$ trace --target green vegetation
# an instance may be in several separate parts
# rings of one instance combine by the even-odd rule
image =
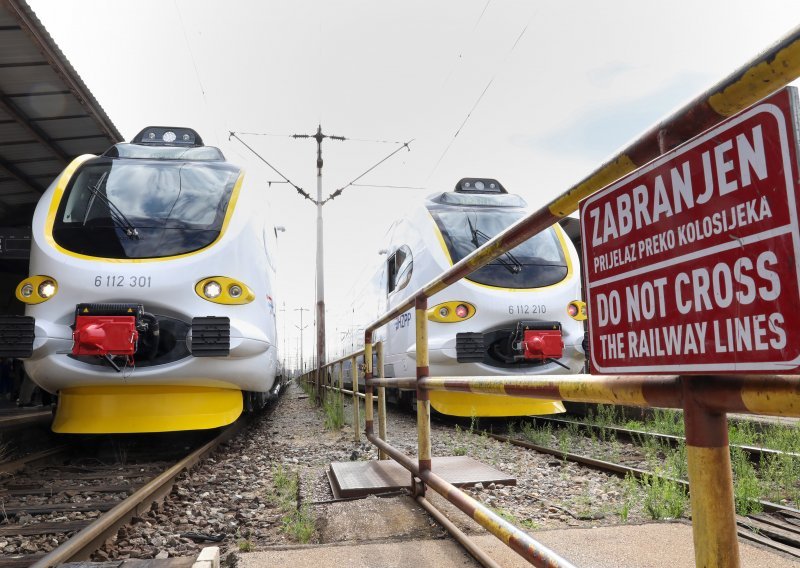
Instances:
[[[282,530],[300,543],[308,543],[316,529],[312,513],[308,507],[299,505],[299,475],[295,472],[285,469],[282,465],[278,465],[273,471],[273,477],[274,493],[267,495],[268,501],[283,511],[282,522]]]
[[[254,546],[252,542],[246,539],[241,539],[237,541],[238,550],[241,552],[250,552],[253,550]]]
[[[631,473],[627,473],[623,483],[623,496],[622,503],[618,512],[620,519],[623,523],[627,522],[631,510],[634,504],[640,501],[641,488],[638,481]]]
[[[762,494],[761,485],[756,473],[756,469],[750,461],[747,454],[739,448],[731,448],[731,460],[733,472],[734,484],[734,497],[736,512],[741,515],[746,515],[761,512],[763,509],[758,500]]]
[[[538,530],[542,526],[531,519],[520,520],[514,515],[504,509],[489,507],[492,511],[506,521],[518,527],[530,530]]]
[[[462,456],[466,455],[469,447],[469,432],[462,430],[460,426],[456,424],[455,427],[455,433],[452,438],[449,439],[448,444],[450,453],[454,456]]]
[[[686,489],[683,484],[664,476],[666,472],[661,468],[657,468],[653,475],[646,475],[641,478],[640,483],[644,490],[644,507],[652,519],[663,519],[667,518],[676,519],[681,517],[688,508],[689,501]]]
[[[315,524],[313,516],[310,510],[307,506],[301,506],[283,517],[282,520],[282,530],[293,537],[299,542],[304,544],[309,542],[315,530]]]
[[[324,422],[325,428],[334,431],[340,431],[344,425],[345,421],[342,393],[335,391],[329,391],[325,398],[323,405],[324,415]]]

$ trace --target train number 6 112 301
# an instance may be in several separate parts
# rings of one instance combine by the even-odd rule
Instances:
[[[105,277],[98,275],[94,279],[94,287],[117,287],[140,288],[147,288],[151,287],[151,276],[134,276],[112,275],[106,275]]]

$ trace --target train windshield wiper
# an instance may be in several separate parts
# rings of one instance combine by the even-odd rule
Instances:
[[[496,258],[495,260],[513,274],[517,274],[521,272],[523,266],[515,256],[510,252],[506,252],[503,256]],[[468,216],[467,220],[472,237],[471,240],[476,249],[492,238],[475,227]]]
[[[137,229],[133,224],[115,204],[105,195],[101,193],[100,188],[108,175],[108,171],[103,173],[98,181],[95,185],[88,185],[87,188],[91,194],[84,218],[83,225],[87,222],[90,211],[97,197],[109,208],[109,215],[113,223],[125,233],[130,239],[139,240],[140,236]]]

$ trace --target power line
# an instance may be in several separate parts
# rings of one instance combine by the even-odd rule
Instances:
[[[453,144],[455,140],[460,133],[494,81],[502,67],[514,51],[526,32],[533,18],[533,13],[519,34],[503,60],[484,88],[449,142],[426,179],[430,179],[441,163]]]
[[[490,4],[492,0],[487,0],[486,4],[478,17],[470,33],[467,37],[458,53],[458,58],[454,62],[446,76],[442,84],[442,87],[447,84],[455,69],[459,62],[461,61],[463,49],[467,41],[472,41],[472,36],[480,23]]]
[[[238,132],[238,134],[244,135],[289,138],[305,138],[312,137],[314,136],[308,135],[281,134],[275,133],[249,132]],[[395,144],[403,144],[403,141],[397,141],[374,139],[351,138],[339,137],[330,137],[334,139],[370,143]]]
[[[326,199],[322,201],[323,206],[327,202],[336,198],[348,187],[352,186],[357,181],[376,168],[404,148],[410,150],[409,144],[415,140],[413,139],[406,142],[400,147],[396,149],[385,157],[369,168],[350,182],[330,194]]]
[[[283,179],[287,183],[294,187],[300,195],[316,204],[316,200],[314,199],[299,186],[294,183],[278,170],[257,152],[240,138],[239,138],[235,132],[231,131],[229,133],[229,140],[235,138],[256,156],[268,166]]]
[[[424,187],[411,186],[389,185],[367,184],[361,184],[351,183],[350,185],[353,187],[368,187],[377,188],[400,189],[425,190],[427,190],[430,188]]]

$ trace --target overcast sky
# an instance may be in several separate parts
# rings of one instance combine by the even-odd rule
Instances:
[[[350,320],[346,316],[357,277],[367,277],[382,257],[377,254],[383,234],[399,212],[433,192],[452,189],[461,177],[494,177],[536,209],[558,195],[647,128],[769,46],[800,22],[799,1],[545,2],[501,0],[399,1],[257,1],[139,0],[135,2],[27,0],[126,140],[148,125],[189,126],[247,170],[249,182],[262,189],[275,223],[287,227],[280,236],[278,308],[286,304],[287,349],[292,355],[298,347],[299,308],[309,308],[303,319],[307,324],[314,309],[315,207],[287,185],[267,182],[282,179],[227,133],[242,133],[241,138],[291,180],[310,193],[316,194],[315,142],[285,137],[294,133],[314,133],[319,122],[324,132],[358,140],[324,142],[323,197],[347,183],[398,147],[391,143],[360,140],[413,141],[410,152],[403,150],[359,182],[425,189],[350,188],[325,207],[325,269],[329,346],[333,347]],[[311,353],[314,335],[310,326],[304,336],[306,354]],[[279,311],[279,332],[285,326]]]

